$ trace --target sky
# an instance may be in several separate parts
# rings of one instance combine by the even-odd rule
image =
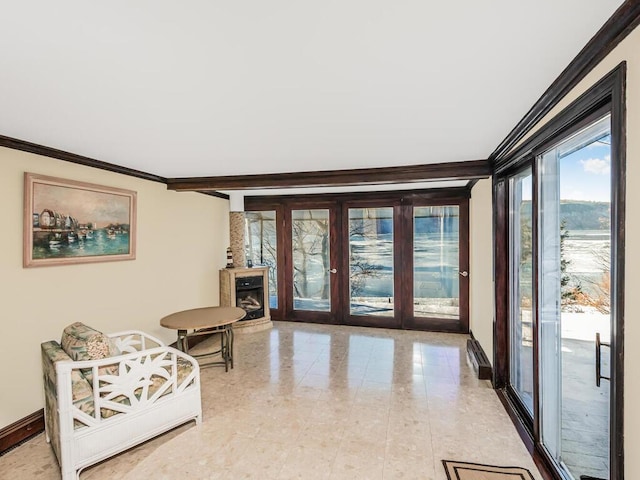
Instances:
[[[611,196],[610,184],[611,180],[610,172],[611,168],[610,145],[611,138],[610,135],[574,152],[561,159],[560,164],[561,188],[561,200],[578,200],[610,202]]]
[[[104,227],[111,223],[130,224],[129,213],[130,197],[123,195],[117,195],[76,188],[70,188],[34,182],[33,203],[33,212],[39,214],[45,209],[53,210],[61,214],[70,215],[75,218],[81,223],[94,223],[99,228]]]
[[[606,202],[611,202],[611,164],[610,147],[611,137],[609,135],[560,159],[560,200],[572,200]],[[531,176],[522,179],[523,201],[531,200],[532,184]]]

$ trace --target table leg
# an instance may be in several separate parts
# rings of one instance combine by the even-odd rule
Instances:
[[[227,373],[229,369],[229,365],[231,364],[231,359],[230,346],[231,338],[230,334],[231,330],[228,325],[224,327],[225,347],[224,356],[225,366],[225,370]]]
[[[221,354],[225,367],[225,372],[228,372],[228,363],[227,354],[228,344],[227,331],[226,327],[224,327],[221,332]]]
[[[187,330],[178,330],[177,348],[183,352],[188,354],[188,341]]]
[[[220,365],[224,364],[226,372],[234,368],[233,356],[234,342],[234,332],[231,324],[228,325],[217,327],[213,330],[209,330],[204,333],[220,333],[220,350],[214,352],[202,354],[195,354],[194,357],[203,357],[213,355],[220,353],[222,357],[222,361],[218,362],[211,362],[207,364],[203,364],[200,366],[216,365],[214,364]],[[178,330],[178,336],[176,344],[177,349],[185,353],[189,353],[189,345],[188,341],[189,337],[188,330]]]
[[[229,329],[229,336],[230,338],[228,343],[229,353],[230,365],[231,363],[231,369],[235,368],[234,367],[233,357],[234,345],[234,331],[231,324],[230,324]]]

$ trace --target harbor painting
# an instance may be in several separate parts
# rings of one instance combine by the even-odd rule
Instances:
[[[25,173],[24,226],[24,246],[23,263],[25,267],[84,263],[135,259],[136,192],[47,176]]]

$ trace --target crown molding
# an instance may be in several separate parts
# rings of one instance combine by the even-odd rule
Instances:
[[[640,24],[640,0],[626,0],[607,21],[563,71],[493,152],[489,158],[492,164],[500,163],[504,158],[510,154],[514,146],[537,125],[540,120],[560,102],[575,86],[623,40]]]

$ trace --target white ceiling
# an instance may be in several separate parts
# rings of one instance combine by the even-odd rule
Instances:
[[[486,1],[350,0],[332,1],[270,0],[110,1],[1,1],[3,14],[0,25],[0,134],[166,177],[185,177],[288,172],[421,164],[485,159],[617,8],[621,0],[498,0]]]

